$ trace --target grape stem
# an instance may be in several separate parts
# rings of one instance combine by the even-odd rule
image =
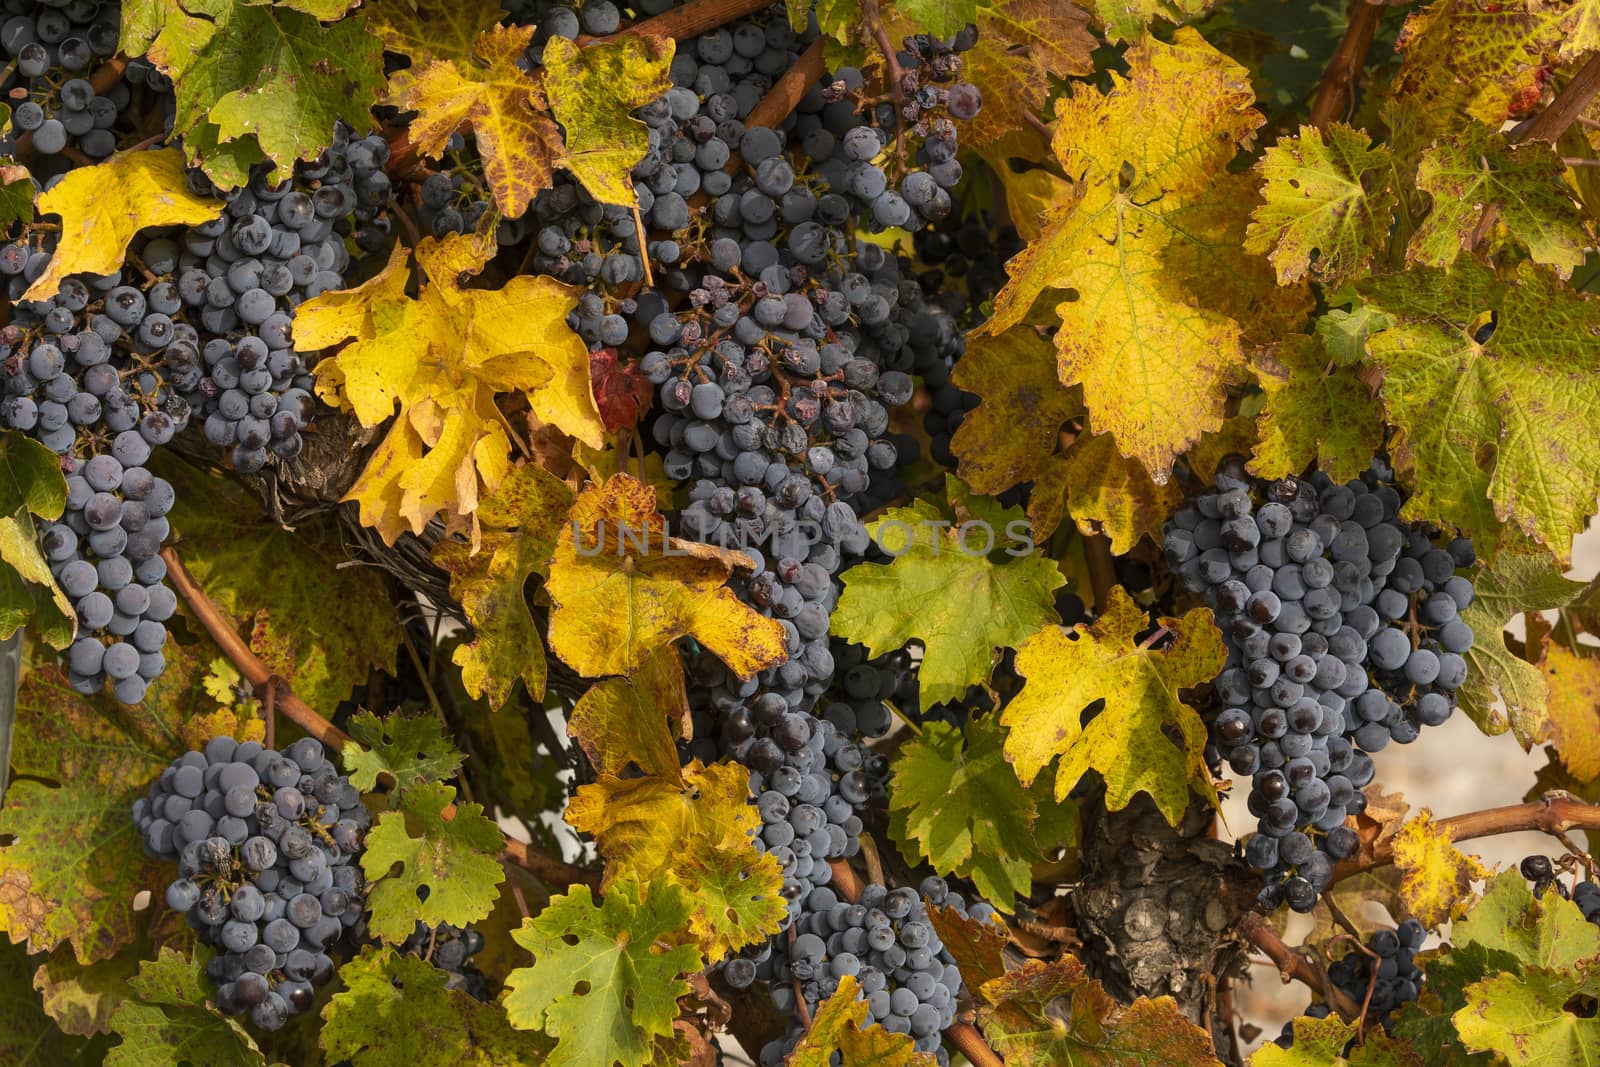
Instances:
[[[1600,805],[1587,804],[1561,792],[1552,792],[1539,801],[1484,810],[1439,820],[1435,825],[1437,830],[1456,842],[1513,832],[1533,830],[1554,835],[1575,829],[1600,830]],[[1335,869],[1334,880],[1338,881],[1394,862],[1393,838],[1366,846],[1357,857],[1339,864]]]
[[[1383,13],[1382,0],[1351,0],[1345,33],[1330,60],[1316,91],[1309,117],[1310,124],[1321,129],[1337,115],[1348,115],[1353,109],[1357,83]]]
[[[330,749],[341,752],[350,738],[293,693],[286,680],[273,674],[240,636],[235,628],[185,568],[174,546],[168,545],[160,551],[168,569],[167,577],[195,617],[232,664],[257,692],[265,690],[269,700],[293,722]],[[563,886],[578,884],[598,886],[599,874],[566,863],[514,838],[505,838],[502,856],[548,883]],[[447,805],[440,814],[444,820],[453,819],[456,805]],[[392,778],[383,774],[384,781],[392,784]]]
[[[889,91],[895,105],[896,137],[896,150],[900,171],[905,172],[905,122],[903,111],[906,101],[902,81],[903,72],[895,50],[881,19],[878,0],[862,0],[863,23],[868,29],[884,58]]]
[[[1244,939],[1267,955],[1285,978],[1299,981],[1322,993],[1327,1003],[1346,1020],[1353,1020],[1361,1016],[1361,1007],[1332,984],[1323,968],[1287,945],[1268,924],[1265,917],[1259,912],[1248,912],[1241,918],[1238,930]]]
[[[963,1022],[955,1022],[943,1031],[945,1037],[961,1051],[973,1067],[1004,1067],[1003,1061],[987,1043],[979,1031],[971,1025]],[[840,896],[852,904],[858,900],[864,887],[861,877],[843,858],[828,861],[832,872],[832,884]],[[798,1000],[803,1005],[803,997]]]

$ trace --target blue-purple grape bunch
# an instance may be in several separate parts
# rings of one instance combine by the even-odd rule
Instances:
[[[1200,495],[1176,514],[1163,531],[1166,557],[1187,589],[1205,596],[1225,637],[1229,661],[1214,685],[1221,708],[1210,723],[1211,757],[1251,780],[1249,803],[1260,830],[1246,843],[1245,858],[1268,876],[1260,902],[1308,912],[1331,881],[1334,863],[1354,854],[1358,840],[1345,821],[1365,808],[1363,789],[1375,776],[1371,755],[1392,742],[1411,743],[1424,727],[1445,722],[1454,707],[1454,691],[1464,680],[1472,632],[1458,617],[1474,596],[1471,581],[1455,572],[1473,563],[1470,543],[1458,538],[1440,547],[1438,530],[1398,519],[1402,498],[1387,467],[1378,461],[1362,477],[1338,486],[1322,473],[1267,482],[1249,475],[1240,456],[1221,462],[1213,491]]]
[[[215,1005],[227,1015],[246,1015],[261,1030],[272,1031],[312,1006],[316,987],[326,984],[336,972],[332,951],[346,935],[353,944],[365,933],[365,883],[358,861],[371,820],[357,789],[334,767],[315,738],[301,738],[281,752],[221,735],[174,761],[132,807],[132,818],[149,856],[178,863],[178,876],[165,890],[166,905],[184,914],[206,942],[219,949],[206,968],[216,987]]]
[[[1386,1032],[1391,1029],[1395,1015],[1407,1004],[1418,1000],[1424,981],[1424,973],[1414,960],[1426,937],[1426,929],[1417,921],[1409,918],[1396,929],[1379,929],[1368,938],[1365,951],[1354,948],[1330,965],[1327,972],[1332,985],[1355,1003],[1366,1007],[1366,1020],[1380,1024]],[[1310,1005],[1303,1014],[1314,1019],[1327,1018],[1332,1012],[1328,1004],[1319,1001]],[[1283,1048],[1292,1048],[1294,1043],[1292,1022],[1285,1025],[1274,1043]]]

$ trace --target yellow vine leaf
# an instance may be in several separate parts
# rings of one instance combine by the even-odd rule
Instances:
[[[674,647],[666,644],[652,653],[643,666],[630,676],[606,679],[596,683],[577,701],[569,718],[568,730],[600,775],[620,775],[632,764],[648,775],[675,781],[680,779],[679,758],[674,740],[688,732],[689,710],[682,663]]]
[[[1112,42],[1137,40],[1151,24],[1161,20],[1174,23],[1186,22],[1205,12],[1214,4],[1216,0],[1086,0],[1086,4],[1101,24],[1108,40]]]
[[[1600,778],[1600,661],[1590,656],[1580,656],[1559,646],[1551,645],[1546,649],[1542,672],[1548,685],[1552,740],[1564,766],[1579,780],[1587,782]]]
[[[551,649],[576,670],[589,677],[635,673],[659,647],[690,634],[743,679],[785,660],[785,633],[781,625],[744,604],[725,584],[733,567],[725,555],[669,538],[651,487],[621,473],[582,492],[574,504],[555,551],[546,588],[554,604],[548,632]]]
[[[1225,213],[1238,207],[1230,194],[1230,207],[1210,204],[1228,163],[1261,123],[1247,71],[1185,27],[1170,45],[1149,39],[1127,52],[1128,76],[1113,74],[1110,93],[1079,83],[1058,105],[1052,151],[1066,173],[1077,178],[1077,199],[1044,215],[1042,236],[1008,264],[1009,282],[995,299],[995,313],[979,332],[995,336],[1020,323],[1047,288],[1067,293],[1056,305],[1058,373],[1065,384],[1081,384],[1092,421],[1113,435],[1121,452],[1143,463],[1157,482],[1167,481],[1172,461],[1204,432],[1222,426],[1226,385],[1244,370],[1243,328],[1234,314],[1260,286],[1272,289],[1270,274],[1259,280],[1212,235],[1237,223]],[[1217,310],[1218,290],[1228,297]]]
[[[1383,441],[1383,424],[1377,401],[1370,389],[1357,378],[1354,367],[1333,365],[1319,337],[1301,334],[1288,336],[1271,354],[1260,354],[1254,362],[1257,378],[1267,397],[1257,425],[1260,434],[1249,467],[1252,473],[1270,480],[1301,472],[1314,462],[1338,483],[1354,478],[1366,470]]]
[[[434,548],[432,560],[451,574],[451,593],[463,608],[474,629],[474,640],[457,645],[451,660],[462,669],[461,684],[474,698],[486,698],[492,709],[503,707],[520,679],[536,699],[544,695],[546,676],[544,649],[523,590],[529,576],[544,573],[554,549],[561,521],[574,496],[566,484],[536,465],[526,464],[511,469],[496,490],[481,501],[477,516],[485,528],[477,548],[463,541],[443,541]]]
[[[1379,1027],[1366,1034],[1353,1023],[1345,1023],[1337,1014],[1319,1019],[1301,1016],[1292,1020],[1294,1043],[1292,1048],[1285,1049],[1272,1042],[1265,1043],[1250,1056],[1247,1067],[1388,1067],[1422,1067],[1426,1062],[1410,1043],[1391,1036]]]
[[[1045,627],[1023,644],[1016,655],[1016,672],[1026,680],[1023,690],[1002,713],[1001,723],[1010,729],[1004,750],[1025,786],[1058,756],[1062,758],[1055,778],[1055,798],[1063,801],[1086,772],[1096,770],[1106,782],[1108,810],[1121,810],[1140,792],[1149,793],[1170,823],[1176,825],[1187,807],[1190,788],[1215,804],[1216,794],[1205,761],[1206,728],[1195,709],[1180,701],[1178,691],[1215,678],[1227,656],[1209,609],[1195,608],[1181,619],[1163,618],[1160,623],[1177,634],[1173,643],[1160,651],[1138,647],[1135,636],[1149,626],[1147,616],[1120,587],[1114,587],[1106,611],[1091,626]],[[1080,725],[1082,712],[1101,701],[1105,707],[1085,725]],[[1168,725],[1177,729],[1181,745],[1167,735]]]
[[[844,976],[837,989],[818,1009],[810,1027],[785,1061],[788,1067],[829,1067],[836,1062],[842,1067],[931,1067],[936,1062],[932,1054],[916,1052],[912,1037],[906,1033],[893,1033],[880,1026],[865,1027],[869,1009],[854,976]]]
[[[37,198],[38,214],[61,216],[60,241],[47,266],[21,298],[28,301],[46,300],[56,293],[65,277],[80,273],[100,275],[119,271],[129,243],[140,230],[151,227],[201,224],[217,217],[224,207],[218,200],[196,196],[187,188],[183,155],[177,148],[123,152],[99,164],[71,169],[55,186]]]
[[[672,87],[667,73],[674,53],[673,41],[652,37],[627,36],[582,49],[565,37],[551,37],[543,52],[545,90],[553,116],[566,130],[565,166],[601,203],[632,204],[637,200],[628,174],[650,148],[647,127],[630,113],[660,96]]]
[[[522,216],[538,192],[551,186],[555,167],[565,167],[602,203],[634,203],[629,171],[649,149],[646,127],[630,113],[670,89],[667,73],[674,50],[672,41],[630,35],[584,47],[559,36],[546,44],[541,67],[530,73],[520,67],[536,27],[498,26],[499,7],[477,1],[441,14],[433,9],[411,9],[397,0],[378,5],[373,27],[388,48],[410,56],[414,65],[391,76],[387,102],[416,113],[408,133],[423,156],[441,158],[451,135],[470,127],[483,162],[485,176],[500,212],[509,217]]]
[[[1065,421],[1083,414],[1081,393],[1060,384],[1050,343],[1031,329],[1021,328],[993,337],[975,337],[952,371],[951,380],[956,385],[981,397],[978,406],[967,414],[952,438],[951,449],[957,455],[959,476],[977,493],[996,496],[1023,482],[1051,483],[1065,479],[1063,458],[1057,454],[1057,439]],[[1037,538],[1048,537],[1061,520],[1060,495],[1055,495],[1055,508],[1030,504],[1029,514]]]
[[[1247,251],[1268,255],[1282,285],[1309,276],[1331,287],[1366,269],[1385,247],[1397,197],[1392,184],[1392,154],[1385,145],[1373,145],[1366,132],[1335,122],[1323,130],[1305,124],[1295,136],[1282,138],[1265,152],[1256,168],[1264,179],[1263,203],[1256,208],[1244,245]]]
[[[515,276],[501,290],[464,289],[461,276],[481,270],[485,251],[473,235],[454,235],[444,240],[424,239],[415,252],[424,277],[416,298],[407,295],[408,251],[398,244],[384,270],[358,288],[328,293],[299,306],[294,337],[300,351],[314,351],[350,341],[341,351],[317,364],[318,391],[324,398],[354,412],[363,426],[376,426],[399,414],[346,498],[359,502],[362,523],[374,527],[389,544],[406,530],[419,534],[430,519],[441,512],[451,519],[473,516],[483,495],[493,492],[509,471],[510,441],[495,399],[498,393],[521,393],[565,432],[598,446],[604,431],[587,386],[587,349],[564,321],[577,290],[546,277]],[[571,367],[584,367],[582,395],[573,395]]]
[[[1084,432],[1066,453],[1063,469],[1067,506],[1080,531],[1086,535],[1102,533],[1108,537],[1113,554],[1126,555],[1143,536],[1159,542],[1161,527],[1183,498],[1183,490],[1173,481],[1157,484],[1141,464],[1120,454],[1111,435]]]
[[[775,857],[762,853],[753,842],[762,820],[748,800],[748,771],[734,764],[702,765],[697,759],[670,777],[621,778],[602,773],[597,782],[579,786],[565,810],[565,820],[576,830],[593,835],[606,864],[606,886],[626,877],[648,883],[662,876],[686,888],[699,918],[690,924],[709,959],[716,959],[778,929],[788,909],[781,895],[782,874]]]
[[[1406,822],[1392,841],[1395,863],[1402,875],[1401,896],[1412,915],[1430,929],[1465,915],[1474,899],[1472,881],[1490,877],[1492,872],[1474,858],[1456,849],[1449,831],[1438,828],[1429,809],[1423,808],[1416,816]]]

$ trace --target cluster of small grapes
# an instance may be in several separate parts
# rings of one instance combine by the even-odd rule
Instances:
[[[1344,820],[1366,807],[1362,789],[1374,776],[1371,754],[1394,741],[1413,742],[1422,726],[1442,723],[1454,707],[1450,695],[1466,674],[1459,654],[1427,647],[1470,644],[1471,631],[1454,619],[1457,601],[1471,602],[1471,584],[1452,576],[1458,561],[1470,562],[1470,548],[1458,541],[1450,551],[1433,547],[1432,530],[1398,522],[1402,499],[1381,462],[1344,486],[1321,475],[1264,482],[1247,474],[1242,457],[1230,456],[1219,465],[1214,487],[1178,513],[1163,531],[1167,558],[1189,590],[1204,593],[1225,635],[1229,659],[1215,686],[1224,709],[1211,722],[1212,758],[1226,761],[1235,773],[1253,775],[1249,809],[1261,821],[1245,852],[1248,862],[1269,874],[1261,900],[1268,908],[1286,900],[1295,911],[1309,911],[1332,878],[1333,862],[1353,854],[1358,842]],[[1421,601],[1421,623],[1411,611]]]
[[[116,152],[117,138],[112,128],[131,98],[132,87],[126,78],[120,78],[102,94],[97,94],[88,77],[91,67],[117,53],[121,7],[113,0],[5,0],[3,7],[8,17],[0,25],[0,48],[14,64],[15,75],[4,86],[12,105],[11,136],[16,142],[27,136],[34,154],[33,174],[46,179],[69,169],[75,164],[63,154],[71,145],[92,161],[101,161]]]
[[[625,20],[632,22],[663,13],[671,9],[680,0],[626,0],[620,3],[609,0],[585,0],[581,4],[568,0],[508,0],[501,5],[507,12],[512,22],[519,25],[536,25],[538,29],[529,52],[530,62],[538,63],[545,41],[555,36],[573,39],[580,35],[603,36],[616,32]]]
[[[478,1000],[485,1001],[493,999],[487,977],[472,965],[472,957],[482,950],[485,942],[482,934],[470,927],[458,927],[444,922],[431,928],[419,920],[412,935],[399,946],[400,953],[421,957],[447,974],[446,988],[459,989]],[[428,888],[424,886],[418,890],[424,898]]]
[[[1328,975],[1334,987],[1358,1004],[1366,1005],[1366,1020],[1380,1023],[1388,1031],[1396,1012],[1418,998],[1425,976],[1413,959],[1426,939],[1426,930],[1414,919],[1404,922],[1396,930],[1380,929],[1368,939],[1366,952],[1355,948],[1328,967]],[[1303,1014],[1318,1020],[1332,1014],[1328,1004],[1318,1002],[1309,1006]],[[1294,1041],[1292,1023],[1274,1040],[1281,1048],[1292,1048]]]
[[[939,223],[919,231],[914,238],[918,260],[931,268],[923,279],[924,288],[936,293],[945,309],[965,325],[976,326],[986,317],[983,310],[1007,282],[1005,264],[1023,249],[1024,243],[1015,228],[1009,224],[997,227],[982,216],[959,218],[952,216]]]
[[[364,932],[364,880],[356,858],[371,820],[357,790],[335,769],[316,740],[303,737],[281,752],[223,736],[176,760],[133,806],[132,816],[150,856],[179,862],[179,876],[165,891],[168,906],[185,914],[204,939],[221,950],[207,967],[217,987],[216,1006],[229,1015],[248,1014],[257,1026],[270,1032],[313,1005],[314,987],[330,981],[336,968],[328,953],[347,929],[355,939]]]
[[[1570,891],[1558,878],[1555,867],[1547,856],[1535,854],[1522,859],[1519,872],[1532,884],[1536,898],[1541,898],[1548,892],[1553,891],[1577,905],[1585,920],[1600,926],[1600,883],[1587,879],[1577,881]]]
[[[976,920],[985,921],[994,909],[982,901],[968,909],[962,897],[935,875],[922,881],[921,891],[868,886],[854,905],[841,899],[828,887],[813,888],[793,942],[773,941],[758,959],[738,959],[729,964],[724,975],[736,988],[760,978],[767,980],[776,1007],[795,1016],[798,997],[803,997],[812,1015],[848,975],[859,981],[868,1009],[868,1025],[878,1024],[892,1033],[911,1034],[918,1052],[933,1053],[941,1065],[949,1062],[941,1043],[941,1031],[953,1023],[962,986],[960,972],[929,921],[926,902],[953,908]],[[763,1047],[760,1063],[773,1067],[780,1065],[804,1031],[794,1020],[786,1036]]]

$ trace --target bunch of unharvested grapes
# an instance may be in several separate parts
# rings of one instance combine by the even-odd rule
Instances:
[[[413,932],[399,947],[401,953],[421,957],[447,974],[446,988],[459,989],[479,1000],[492,999],[487,977],[472,965],[472,957],[482,950],[485,942],[481,934],[470,927],[458,927],[444,922],[431,928],[419,920]],[[425,900],[427,891],[425,886],[418,890]]]
[[[1355,1003],[1366,1007],[1366,1020],[1379,1022],[1387,1032],[1397,1011],[1419,997],[1425,976],[1413,959],[1426,939],[1426,930],[1415,919],[1402,922],[1396,930],[1380,929],[1368,939],[1366,952],[1354,948],[1327,968],[1333,986]],[[1332,1011],[1327,1004],[1319,1002],[1309,1006],[1303,1014],[1318,1019],[1327,1017]],[[1280,1047],[1291,1048],[1294,1042],[1292,1024],[1286,1024],[1275,1041]]]
[[[836,991],[842,978],[853,977],[859,982],[869,1010],[868,1025],[880,1025],[891,1032],[912,1035],[917,1051],[934,1053],[941,1064],[949,1062],[940,1045],[940,1032],[953,1023],[962,986],[960,973],[928,919],[926,902],[955,908],[975,919],[985,920],[994,910],[982,902],[968,910],[963,899],[935,875],[923,881],[920,893],[909,888],[867,887],[855,904],[839,900],[830,888],[813,889],[793,943],[777,940],[758,960],[740,959],[730,963],[724,975],[737,988],[767,978],[774,1004],[791,1015],[796,1009],[796,982],[811,1014]],[[761,1063],[779,1065],[804,1031],[796,1021],[785,1036],[763,1048]]]
[[[1331,879],[1333,862],[1353,854],[1357,839],[1343,821],[1366,805],[1361,790],[1374,776],[1371,754],[1391,741],[1414,741],[1421,727],[1445,721],[1465,669],[1454,647],[1465,648],[1456,611],[1472,599],[1470,582],[1453,576],[1457,558],[1470,561],[1470,551],[1433,549],[1429,530],[1397,521],[1401,500],[1381,464],[1342,487],[1319,475],[1267,483],[1247,475],[1242,457],[1229,457],[1218,467],[1215,492],[1204,494],[1176,515],[1163,532],[1168,559],[1190,591],[1204,592],[1228,643],[1228,665],[1215,684],[1223,708],[1210,725],[1213,753],[1238,774],[1252,776],[1250,807],[1261,829],[1245,848],[1248,861],[1269,874],[1262,902],[1308,912]]]
[[[227,1014],[246,1014],[263,1030],[278,1030],[288,1017],[311,1007],[315,987],[329,981],[335,970],[329,951],[348,928],[358,937],[363,928],[364,882],[356,858],[371,820],[357,790],[331,765],[318,741],[304,737],[282,752],[220,736],[175,761],[134,805],[131,814],[150,855],[179,862],[179,875],[164,894],[169,907],[185,913],[204,939],[219,949],[207,969],[217,986],[216,1005]]]
[[[44,179],[72,168],[75,162],[63,154],[71,146],[96,163],[114,154],[118,140],[112,128],[131,98],[130,82],[120,77],[101,95],[90,82],[94,66],[116,54],[121,14],[117,3],[98,0],[6,0],[0,30],[0,51],[11,61],[3,87],[11,104],[11,136],[14,143],[27,136],[33,154],[31,168],[36,178]]]
[[[1520,872],[1532,885],[1535,898],[1541,898],[1552,890],[1560,896],[1571,901],[1578,906],[1585,920],[1600,926],[1600,884],[1588,879],[1578,880],[1570,891],[1559,879],[1556,867],[1546,855],[1534,854],[1526,857],[1521,861]]]

